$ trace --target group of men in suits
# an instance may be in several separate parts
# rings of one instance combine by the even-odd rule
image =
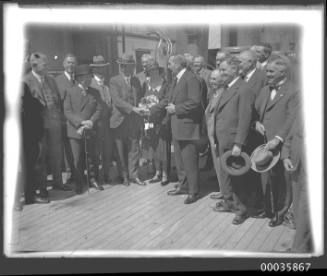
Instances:
[[[302,229],[297,240],[302,241],[304,236],[310,240],[310,230],[301,228],[309,218],[298,214],[307,211],[302,199],[306,196],[304,156],[298,153],[303,133],[300,122],[299,91],[291,81],[289,75],[290,65],[288,59],[281,55],[271,55],[271,48],[266,45],[258,45],[243,51],[236,56],[226,51],[218,51],[216,58],[216,69],[212,71],[206,69],[203,56],[192,57],[188,54],[171,56],[167,65],[173,77],[171,82],[168,103],[165,108],[170,121],[178,183],[173,190],[168,191],[169,195],[187,194],[184,204],[190,204],[198,200],[200,195],[199,174],[199,143],[203,134],[204,121],[218,183],[219,192],[210,196],[218,201],[212,209],[218,212],[235,212],[233,224],[241,224],[250,216],[257,218],[270,218],[269,226],[274,227],[281,224],[292,202],[292,190],[295,209],[296,224]],[[24,161],[26,177],[25,193],[26,203],[49,203],[46,186],[46,158],[49,157],[54,189],[69,190],[69,186],[63,184],[61,175],[63,160],[71,170],[71,182],[75,183],[76,193],[85,192],[84,165],[89,169],[89,184],[102,191],[98,164],[102,164],[103,177],[108,183],[110,166],[115,148],[121,181],[127,187],[131,182],[140,185],[146,185],[139,177],[138,172],[141,153],[139,141],[142,133],[143,111],[138,105],[143,95],[142,83],[147,81],[146,69],[135,77],[135,61],[132,55],[123,54],[117,61],[120,69],[119,74],[111,78],[109,87],[105,83],[105,62],[102,56],[95,56],[92,65],[77,65],[76,57],[70,54],[66,56],[63,63],[65,71],[55,80],[46,73],[47,57],[41,53],[35,53],[30,56],[31,71],[24,78],[24,88],[22,110]],[[250,155],[256,147],[265,143],[267,150],[282,152],[281,158],[273,168],[260,174],[251,170],[242,176],[231,175],[223,166],[223,155],[230,150],[233,157],[237,157],[244,153]],[[144,68],[154,60],[150,55],[143,55]],[[86,158],[86,164],[81,164],[85,152],[91,159]],[[302,242],[297,242],[296,248],[303,248]],[[294,167],[298,173],[294,176]]]
[[[140,125],[142,121],[140,114],[140,110],[137,106],[141,97],[142,89],[139,81],[134,75],[135,62],[132,56],[124,55],[117,61],[120,66],[120,74],[110,79],[110,89],[105,83],[105,67],[110,63],[106,63],[101,55],[93,57],[93,63],[89,65],[77,65],[76,57],[71,54],[66,55],[63,62],[64,72],[55,78],[51,77],[47,72],[48,59],[44,54],[36,52],[30,55],[29,60],[31,71],[27,73],[23,80],[22,110],[21,111],[22,123],[25,183],[24,187],[25,203],[48,203],[47,176],[49,172],[53,177],[53,189],[72,190],[72,185],[63,185],[62,170],[69,168],[71,172],[71,177],[66,184],[74,184],[76,193],[82,193],[88,188],[86,184],[99,190],[103,190],[102,182],[109,182],[109,172],[113,157],[114,144],[117,150],[117,161],[121,178],[124,185],[129,185],[130,181],[140,185],[146,184],[138,178],[139,145]],[[87,183],[84,173],[87,168]],[[50,171],[46,166],[49,162]],[[99,170],[102,166],[101,175]]]
[[[221,52],[217,52],[217,59],[218,69],[212,71],[209,80],[209,90],[208,94],[209,102],[206,112],[207,125],[210,144],[214,161],[214,166],[217,174],[220,192],[210,197],[220,200],[213,209],[219,212],[235,212],[235,217],[232,224],[241,224],[250,216],[257,218],[270,218],[269,226],[274,227],[283,223],[283,219],[293,202],[295,216],[296,234],[291,251],[298,252],[307,252],[312,250],[312,244],[308,206],[307,193],[305,159],[303,144],[303,123],[301,119],[301,111],[298,85],[292,82],[290,59],[282,55],[271,55],[271,48],[260,45],[234,56]],[[268,170],[258,173],[252,170],[241,176],[229,175],[220,163],[225,151],[231,150],[233,156],[237,156],[244,151],[250,155],[257,146],[265,144],[265,150],[281,152],[281,156],[275,166]]]

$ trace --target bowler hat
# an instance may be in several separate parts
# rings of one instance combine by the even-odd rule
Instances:
[[[82,64],[84,65],[78,65],[75,70],[75,76],[86,75],[92,74],[90,66],[86,64]]]
[[[251,155],[251,157],[252,169],[257,172],[262,173],[267,171],[274,167],[277,163],[280,157],[280,151],[275,151],[267,150],[266,148],[266,144],[263,144],[256,148]]]
[[[119,58],[118,58],[116,62],[120,64],[135,64],[135,61],[133,55],[128,54],[124,54]]]
[[[97,55],[99,56],[93,56],[93,63],[89,65],[92,67],[103,67],[108,65],[111,64],[107,62],[107,64],[105,61],[103,56],[101,55]]]
[[[242,153],[238,156],[233,156],[232,154],[232,150],[231,150],[224,153],[221,159],[221,164],[224,170],[230,174],[231,175],[235,176],[239,176],[244,174],[249,171],[251,167],[251,163],[250,158],[245,152],[240,152]]]

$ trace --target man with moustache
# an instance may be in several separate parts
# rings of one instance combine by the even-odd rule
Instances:
[[[62,107],[63,110],[63,103],[67,93],[75,84],[75,69],[77,64],[77,60],[75,55],[68,53],[64,58],[63,64],[64,72],[58,76],[57,76],[55,80],[59,90]],[[64,150],[64,158],[65,166],[66,170],[71,170],[73,167],[73,158],[71,150],[67,136],[66,127],[66,119],[63,115],[63,126],[62,131]],[[67,183],[70,183],[72,178],[67,180]]]
[[[246,190],[246,185],[242,176],[232,176],[223,169],[221,159],[224,153],[232,149],[232,156],[239,156],[242,151],[246,151],[247,140],[251,124],[253,96],[248,85],[239,76],[239,60],[235,57],[231,57],[223,61],[220,65],[220,69],[221,77],[225,87],[223,92],[216,107],[215,114],[215,132],[216,146],[219,168],[219,174],[218,174],[223,200],[217,203],[213,210],[220,212],[235,212],[235,216],[232,222],[234,224],[241,224],[248,218],[249,214],[244,199],[244,194]]]
[[[168,106],[165,108],[171,117],[172,138],[174,147],[174,152],[179,184],[174,190],[168,191],[169,195],[189,194],[183,203],[190,204],[196,201],[199,197],[199,181],[198,152],[196,143],[200,138],[201,90],[199,82],[193,73],[187,70],[187,61],[183,55],[175,55],[169,62],[169,67],[175,75]]]
[[[267,85],[263,87],[258,96],[255,103],[255,107],[257,114],[257,120],[255,124],[255,128],[261,135],[266,136],[268,150],[276,151],[280,150],[285,140],[288,135],[294,120],[298,107],[298,89],[288,80],[289,60],[284,56],[280,55],[276,55],[271,57],[267,65],[266,72]],[[283,222],[284,216],[291,204],[291,187],[289,181],[286,181],[285,172],[282,161],[281,160],[269,171],[261,174],[262,186],[265,199],[265,216],[270,217],[269,226],[274,227],[279,225]],[[271,201],[273,201],[274,210],[272,210]]]

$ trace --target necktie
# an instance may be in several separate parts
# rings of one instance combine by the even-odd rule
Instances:
[[[70,80],[73,85],[75,84],[75,77],[72,73],[71,76],[71,80]]]
[[[270,95],[271,102],[275,97],[277,92],[277,89],[274,87],[269,88],[271,89],[270,92],[271,90]]]
[[[174,77],[173,82],[173,88],[176,86],[177,82],[177,77]]]

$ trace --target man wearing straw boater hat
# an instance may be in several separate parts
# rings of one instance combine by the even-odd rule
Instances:
[[[112,160],[113,150],[113,132],[110,126],[110,119],[112,111],[112,99],[110,94],[109,87],[104,83],[106,82],[105,77],[107,68],[109,65],[109,63],[105,61],[104,57],[100,55],[93,57],[93,63],[89,65],[92,67],[93,77],[89,86],[99,91],[97,95],[97,99],[101,107],[101,115],[99,119],[95,128],[96,133],[94,148],[94,155],[97,165],[102,161],[102,167],[101,174],[105,183],[109,183],[109,175],[110,165]]]
[[[284,216],[291,204],[291,187],[289,182],[285,178],[285,171],[282,163],[279,159],[279,152],[292,126],[296,112],[298,108],[298,91],[288,78],[289,62],[285,56],[280,55],[270,56],[266,71],[267,86],[263,87],[258,96],[255,103],[255,108],[258,116],[255,125],[256,130],[267,140],[266,145],[258,147],[252,155],[252,168],[261,173],[262,185],[264,196],[265,214],[262,214],[263,217],[267,216],[272,218],[268,225],[272,227],[282,224]]]
[[[95,94],[99,92],[89,86],[92,78],[92,73],[89,65],[80,65],[76,67],[75,75],[76,79],[76,85],[69,90],[64,101],[64,113],[67,119],[67,134],[73,155],[74,165],[72,172],[73,181],[75,182],[76,193],[79,194],[83,193],[87,189],[83,175],[83,164],[80,162],[83,160],[82,155],[85,150],[85,156],[89,150],[89,145],[86,144],[87,140],[92,138],[90,132],[99,118],[101,113],[101,105],[97,102]],[[97,182],[98,166],[93,166],[94,170],[92,175],[89,175],[90,171],[87,164],[86,166],[87,172],[87,184],[97,189],[101,189]],[[89,158],[84,158],[87,163]]]
[[[145,182],[140,180],[138,175],[138,171],[140,154],[139,141],[141,133],[142,121],[142,109],[137,106],[142,96],[142,91],[140,83],[137,77],[134,76],[135,62],[133,55],[124,54],[116,61],[119,65],[120,73],[110,79],[110,87],[113,103],[113,112],[110,121],[110,126],[113,130],[115,143],[117,148],[118,156],[118,164],[120,168],[120,173],[123,179],[122,180],[124,185],[128,186],[131,182],[140,185],[145,185]]]

